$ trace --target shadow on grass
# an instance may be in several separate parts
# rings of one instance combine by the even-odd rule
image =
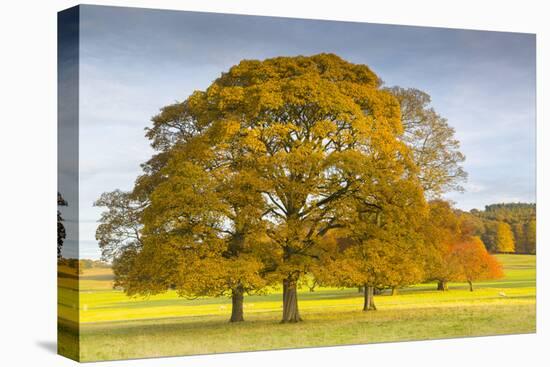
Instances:
[[[272,332],[277,332],[281,330],[285,332],[293,331],[297,329],[312,330],[319,326],[330,329],[335,324],[349,324],[358,325],[363,324],[373,327],[377,325],[387,325],[397,320],[401,322],[429,322],[433,320],[434,314],[454,320],[458,317],[466,318],[469,322],[473,314],[480,320],[486,316],[491,318],[495,315],[486,315],[487,305],[475,305],[464,308],[458,307],[445,308],[430,306],[411,309],[389,309],[366,313],[358,310],[340,311],[336,314],[315,311],[308,312],[303,323],[289,325],[279,323],[280,311],[270,311],[248,316],[245,323],[231,324],[225,316],[193,316],[151,319],[116,321],[93,323],[81,325],[80,335],[85,338],[109,335],[116,338],[131,335],[195,335],[195,333],[210,334],[217,337],[228,332],[245,333],[249,331],[268,329]],[[512,309],[524,309],[524,305],[513,305]]]
[[[92,307],[90,309],[140,309],[146,306],[151,308],[156,307],[176,306],[193,308],[197,306],[216,305],[230,305],[232,301],[228,298],[204,298],[193,300],[182,298],[154,299],[140,297],[131,300],[112,302]],[[299,292],[300,301],[344,300],[361,297],[364,296],[355,289],[343,289],[339,290],[324,290],[313,292]],[[485,288],[485,289],[518,288],[535,286],[535,281],[498,281],[494,282],[488,282],[474,283],[474,288],[478,289]],[[415,287],[399,289],[399,295],[432,294],[446,294],[446,292],[436,291],[436,284],[423,284]],[[276,293],[277,294],[247,296],[245,299],[246,304],[268,302],[282,302],[282,294]],[[460,283],[451,283],[448,290],[467,290],[469,285]],[[391,297],[391,290],[385,289],[376,297]]]

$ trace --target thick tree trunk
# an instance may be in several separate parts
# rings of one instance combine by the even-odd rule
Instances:
[[[448,286],[447,281],[438,281],[437,290],[443,291],[447,291],[448,290]]]
[[[283,314],[282,323],[293,323],[302,321],[299,312],[298,306],[297,291],[296,280],[292,279],[284,279],[283,282]]]
[[[243,322],[244,320],[243,310],[244,292],[242,287],[238,287],[232,290],[232,311],[231,315],[230,322]]]
[[[392,287],[391,295],[394,296],[398,294],[398,290],[397,287]]]
[[[472,281],[468,281],[469,285],[469,288],[472,293],[474,289],[473,290],[473,285]]]
[[[367,311],[376,310],[376,307],[374,303],[374,287],[366,285],[364,287],[364,304],[363,311]]]

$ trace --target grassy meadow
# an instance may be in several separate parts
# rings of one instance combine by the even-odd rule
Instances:
[[[474,283],[475,292],[469,292],[467,284],[451,283],[448,292],[436,291],[436,284],[421,284],[398,290],[400,294],[392,296],[388,290],[374,299],[379,310],[371,312],[362,312],[363,296],[355,289],[318,288],[311,292],[305,287],[299,291],[299,306],[304,322],[296,324],[279,324],[282,308],[282,291],[274,288],[268,295],[245,297],[245,323],[230,324],[231,300],[227,298],[206,298],[191,300],[178,297],[174,292],[147,298],[129,298],[121,291],[112,289],[112,274],[109,268],[85,269],[77,284],[72,277],[61,278],[58,299],[60,319],[60,348],[74,348],[74,351],[64,350],[82,361],[106,360],[178,355],[367,343],[536,332],[536,272],[534,255],[496,255],[505,267],[505,276],[502,280]],[[75,347],[78,331],[80,335],[80,348]],[[74,326],[80,321],[79,330]]]

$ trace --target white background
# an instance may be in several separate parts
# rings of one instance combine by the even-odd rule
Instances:
[[[40,1],[3,1],[0,12],[0,125],[0,348],[0,364],[6,366],[68,366],[77,364],[55,354],[56,322],[56,266],[54,246],[55,239],[56,185],[56,12],[79,3],[73,1],[44,0]],[[338,20],[537,33],[537,94],[538,116],[537,145],[538,153],[537,202],[538,209],[537,334],[512,336],[476,338],[263,352],[98,363],[98,366],[246,366],[316,365],[437,366],[541,366],[550,364],[550,311],[548,298],[550,265],[545,266],[549,244],[548,188],[548,168],[549,146],[542,143],[549,141],[549,131],[543,123],[550,114],[550,24],[545,1],[468,1],[383,0],[371,1],[289,1],[201,0],[192,1],[145,0],[139,1],[93,1],[100,5],[117,5]]]

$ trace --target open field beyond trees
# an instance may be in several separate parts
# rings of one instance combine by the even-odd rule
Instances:
[[[299,288],[299,306],[304,322],[295,324],[281,324],[282,290],[273,288],[266,295],[246,296],[244,302],[245,323],[228,323],[231,312],[231,299],[226,297],[213,298],[209,297],[190,300],[178,297],[173,290],[159,296],[129,298],[122,291],[112,289],[112,274],[109,268],[85,269],[79,280],[79,292],[72,289],[71,280],[61,278],[58,298],[60,311],[60,345],[69,349],[77,332],[69,326],[77,314],[74,307],[76,296],[80,296],[80,353],[65,350],[63,354],[72,355],[83,361],[195,354],[367,343],[536,332],[536,272],[534,255],[496,255],[504,265],[505,277],[499,280],[474,283],[475,292],[469,292],[467,283],[451,283],[447,292],[437,291],[434,283],[417,285],[401,289],[393,297],[388,290],[375,297],[378,311],[362,312],[363,296],[357,289],[317,288],[311,293],[307,287]]]

